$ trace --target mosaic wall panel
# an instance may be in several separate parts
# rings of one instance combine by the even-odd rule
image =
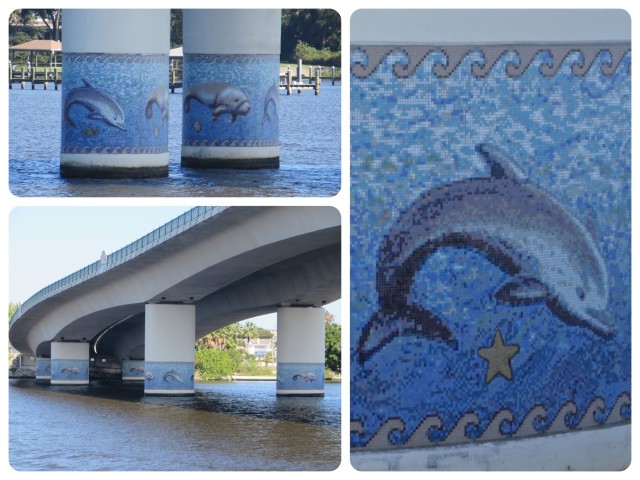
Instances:
[[[145,380],[145,360],[122,360],[122,378],[129,380]]]
[[[277,390],[281,391],[288,390],[294,391],[295,390],[303,391],[308,390],[324,390],[324,363],[287,363],[279,362],[277,370]]]
[[[36,378],[49,379],[51,378],[51,358],[36,358]]]
[[[262,147],[278,145],[279,129],[279,55],[220,55],[186,54],[184,62],[183,117],[183,146]]]
[[[51,381],[54,382],[58,381],[60,382],[71,381],[69,382],[85,381],[89,381],[89,360],[76,360],[56,359],[52,359],[50,363],[50,369]]]
[[[145,391],[152,391],[154,390],[165,391],[176,390],[174,391],[194,390],[194,362],[156,362],[146,361],[144,376]]]
[[[82,54],[66,53],[63,58],[65,79],[62,85],[62,153],[105,154],[154,154],[168,152],[168,118],[169,114],[168,83],[169,59],[167,55]]]
[[[631,273],[630,269],[631,45],[524,45],[481,47],[359,46],[351,50],[351,441],[352,450],[432,446],[546,434],[630,422]]]

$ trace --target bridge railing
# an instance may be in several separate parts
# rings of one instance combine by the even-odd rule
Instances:
[[[58,293],[118,266],[203,221],[216,215],[230,207],[221,207],[199,206],[191,209],[126,246],[108,255],[103,254],[101,259],[47,286],[40,290],[23,303],[19,307],[13,315],[10,322],[10,328],[17,319],[29,309],[46,299]]]

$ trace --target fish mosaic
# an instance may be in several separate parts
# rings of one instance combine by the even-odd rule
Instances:
[[[630,44],[580,44],[351,46],[351,447],[353,452],[503,440],[629,423],[631,412],[631,113]]]

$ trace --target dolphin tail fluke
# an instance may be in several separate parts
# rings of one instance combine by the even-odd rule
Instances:
[[[147,119],[151,119],[153,115],[153,110],[154,100],[149,100],[146,105],[145,112],[145,116]]]
[[[365,327],[359,341],[357,350],[359,362],[363,363],[394,339],[402,334],[411,333],[423,336],[432,340],[442,340],[454,348],[458,345],[449,328],[443,323],[441,319],[431,312],[415,305],[406,305],[398,312],[387,312],[379,311],[375,313]]]

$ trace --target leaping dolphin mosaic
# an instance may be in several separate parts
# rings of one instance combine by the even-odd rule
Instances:
[[[153,116],[153,106],[156,105],[160,112],[163,122],[167,123],[169,116],[169,105],[168,88],[164,85],[160,85],[152,90],[148,97],[145,109],[145,117],[150,120]]]
[[[76,124],[69,115],[71,107],[76,104],[81,105],[89,111],[88,117],[92,119],[99,120],[110,126],[126,131],[124,112],[118,102],[104,92],[95,87],[89,80],[83,79],[84,86],[75,88],[69,91],[65,98],[64,113],[64,118],[67,123],[76,129]]]
[[[512,277],[493,294],[496,301],[514,305],[524,305],[544,302],[553,313],[565,322],[585,326],[600,336],[607,337],[614,333],[616,327],[606,311],[609,293],[607,274],[603,258],[589,232],[559,203],[527,181],[504,153],[494,146],[482,144],[475,148],[490,167],[490,176],[463,180],[436,187],[423,194],[401,215],[386,237],[379,254],[376,280],[379,308],[366,325],[358,342],[358,356],[361,364],[396,337],[405,334],[417,334],[455,346],[457,342],[451,330],[438,315],[412,302],[411,290],[415,275],[429,256],[444,247],[455,247],[475,250]]]

